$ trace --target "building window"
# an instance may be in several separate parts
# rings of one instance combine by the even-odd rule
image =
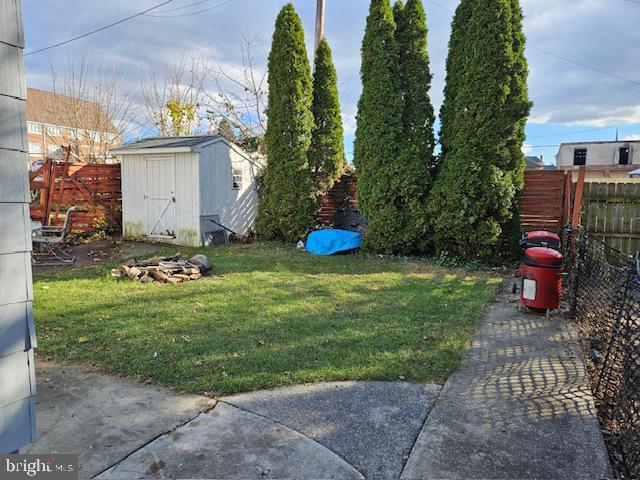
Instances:
[[[232,169],[233,175],[233,189],[236,190],[240,190],[242,187],[242,169],[238,169],[234,168]]]
[[[31,142],[28,144],[29,148],[28,154],[41,154],[42,152],[42,144],[38,143],[31,143]]]
[[[61,132],[59,127],[57,126],[53,126],[49,125],[51,126],[47,126],[47,131],[50,136],[61,136]]]
[[[575,149],[574,152],[574,165],[577,166],[582,166],[586,165],[587,153],[587,149]]]
[[[42,132],[42,126],[39,124],[34,123],[30,122],[27,122],[27,129],[28,133],[35,134],[41,134]]]
[[[51,155],[55,155],[59,154],[61,150],[59,146],[50,144],[49,146],[48,144],[48,153]]]
[[[619,151],[619,164],[622,165],[629,165],[630,153],[630,147],[621,147]]]

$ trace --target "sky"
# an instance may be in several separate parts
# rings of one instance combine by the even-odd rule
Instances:
[[[614,140],[617,132],[620,139],[640,139],[640,31],[637,27],[640,17],[640,0],[522,0],[529,67],[529,95],[534,104],[526,129],[527,137],[524,149],[527,154],[543,156],[546,164],[554,163],[559,144],[563,142]],[[95,71],[107,69],[116,71],[126,92],[140,99],[141,80],[153,72],[160,72],[189,55],[233,68],[241,63],[241,39],[247,35],[255,39],[256,68],[264,71],[275,19],[285,0],[175,0],[147,14],[64,46],[24,57],[28,86],[47,90],[52,88],[51,69],[62,70],[73,59],[84,58]],[[157,5],[163,0],[23,0],[26,53],[79,35]],[[369,0],[326,0],[326,37],[333,49],[345,129],[345,146],[348,158],[352,157],[357,103],[360,93],[360,49],[369,4]],[[433,77],[431,97],[437,112],[442,102],[446,59],[451,20],[459,0],[424,0],[429,31],[428,46]],[[308,53],[312,52],[316,0],[292,0],[306,32]]]

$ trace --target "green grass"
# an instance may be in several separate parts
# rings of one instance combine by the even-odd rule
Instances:
[[[186,284],[166,285],[113,280],[109,276],[110,265],[36,275],[34,282],[39,355],[93,364],[108,372],[137,377],[181,390],[219,395],[298,383],[337,380],[395,380],[400,378],[418,382],[442,382],[454,369],[487,304],[493,299],[501,279],[489,274],[441,268],[417,262],[373,259],[356,256],[315,257],[302,252],[267,244],[202,249],[212,260],[215,276]],[[183,255],[197,252],[182,250]]]

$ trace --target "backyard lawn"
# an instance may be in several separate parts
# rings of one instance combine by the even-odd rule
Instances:
[[[179,285],[148,284],[110,279],[110,265],[35,275],[34,282],[39,355],[95,365],[108,372],[137,377],[180,390],[219,395],[299,383],[335,380],[405,380],[420,382],[442,382],[455,367],[487,304],[492,300],[502,280],[494,275],[441,268],[418,262],[374,259],[356,255],[320,257],[273,245],[258,244],[202,250],[213,261],[214,276]],[[194,254],[197,250],[181,249],[182,254]]]

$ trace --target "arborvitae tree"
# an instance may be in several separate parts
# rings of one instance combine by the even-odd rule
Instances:
[[[434,117],[434,110],[429,97],[432,77],[429,66],[429,57],[427,51],[427,31],[425,11],[421,0],[407,0],[406,6],[399,0],[394,4],[394,17],[396,24],[395,38],[399,49],[399,70],[398,77],[400,91],[404,99],[403,124],[403,133],[412,161],[422,162],[428,165],[430,172],[433,168],[433,157],[435,141],[433,129]],[[428,175],[424,180],[426,192],[430,189],[432,176]]]
[[[429,208],[434,224],[434,236],[438,249],[460,257],[482,257],[494,254],[503,226],[511,220],[516,189],[510,168],[513,164],[509,140],[514,131],[514,120],[509,103],[515,59],[513,48],[511,0],[462,0],[456,14],[451,38],[449,68],[447,79],[451,84],[446,91],[443,121],[446,148],[442,169],[432,191]]]
[[[354,160],[358,180],[357,191],[359,207],[368,223],[368,232],[364,239],[364,248],[381,253],[412,253],[423,249],[427,238],[427,219],[424,198],[424,180],[426,176],[426,165],[411,161],[404,141],[402,116],[405,103],[399,89],[399,53],[395,39],[395,24],[389,0],[372,0],[362,47],[361,73],[363,88],[358,107]]]
[[[514,57],[513,72],[511,76],[510,92],[507,101],[507,113],[511,116],[512,128],[508,135],[507,144],[510,157],[506,169],[511,178],[516,191],[512,205],[513,216],[502,228],[502,240],[501,250],[505,253],[511,255],[517,255],[520,251],[518,243],[522,233],[519,211],[519,205],[524,187],[524,173],[526,167],[522,148],[525,138],[525,127],[532,104],[529,100],[527,83],[528,75],[528,66],[525,54],[526,39],[524,35],[522,25],[523,15],[519,0],[511,0],[511,12],[512,28],[511,32],[513,43],[512,49]]]
[[[306,152],[310,144],[313,117],[311,111],[312,83],[309,63],[305,46],[304,33],[301,22],[291,3],[283,7],[276,20],[271,49],[268,60],[268,121],[265,139],[267,154],[267,164],[264,175],[263,195],[256,226],[257,233],[267,238],[294,241],[304,235],[312,227],[315,204]]]
[[[346,162],[345,160],[343,130],[337,85],[337,77],[332,58],[332,53],[328,42],[323,38],[318,47],[315,58],[315,65],[313,79],[313,96],[312,111],[314,119],[314,127],[312,132],[311,145],[308,152],[308,159],[314,188],[317,196],[327,192],[342,173]]]
[[[447,155],[450,149],[450,144],[455,136],[453,129],[456,124],[455,119],[455,114],[457,110],[457,98],[458,84],[461,80],[463,67],[464,67],[463,60],[465,56],[465,39],[466,31],[475,2],[463,1],[457,7],[453,20],[449,43],[448,55],[446,65],[446,76],[444,94],[444,99],[440,111],[440,119],[441,125],[439,135],[439,142],[441,147],[440,158],[441,162]]]

